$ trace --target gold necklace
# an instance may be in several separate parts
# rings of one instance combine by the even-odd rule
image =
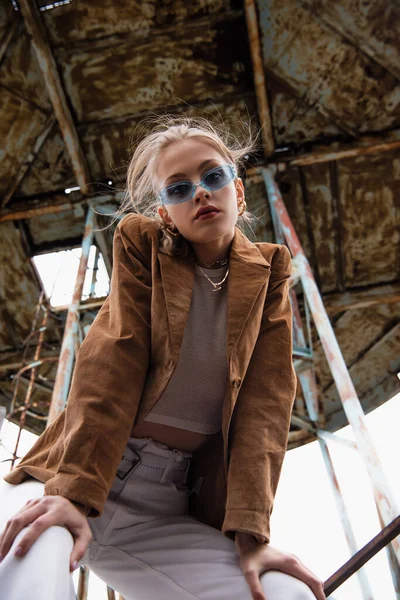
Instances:
[[[229,273],[229,267],[224,277],[220,282],[216,283],[213,282],[201,268],[198,264],[198,266],[199,268],[202,273],[212,285],[215,288],[211,291],[215,292],[221,290],[221,286],[227,278]]]

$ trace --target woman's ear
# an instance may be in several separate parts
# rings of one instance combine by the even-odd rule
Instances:
[[[244,186],[242,180],[238,177],[235,181],[235,187],[237,195],[237,199],[239,204],[244,201],[245,197],[245,193]]]
[[[162,220],[168,225],[173,225],[173,222],[169,214],[163,205],[162,205],[157,208],[157,211]]]

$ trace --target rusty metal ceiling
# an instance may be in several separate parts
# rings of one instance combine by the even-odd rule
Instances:
[[[234,129],[238,119],[260,126],[260,86],[254,59],[254,45],[242,0],[169,0],[142,2],[127,0],[77,0],[52,8],[46,0],[0,0],[0,404],[8,404],[12,390],[11,375],[22,359],[22,342],[29,334],[41,284],[29,258],[38,253],[77,245],[83,232],[86,196],[79,191],[66,194],[65,189],[78,185],[97,198],[102,193],[110,211],[116,205],[115,194],[123,188],[126,166],[132,151],[132,134],[143,116],[177,108],[223,118]],[[258,156],[257,163],[279,162],[278,179],[285,202],[313,270],[358,393],[367,411],[380,404],[399,390],[400,348],[399,330],[400,214],[400,123],[400,3],[381,0],[338,0],[257,0],[263,91],[271,119],[270,138],[273,147],[268,157]],[[263,182],[254,168],[249,170],[246,184],[250,208],[260,219],[255,231],[259,240],[275,240]],[[327,427],[334,429],[345,422],[321,346],[315,339],[318,377],[323,393]],[[61,313],[51,320],[45,352],[57,356],[64,319]],[[45,415],[56,367],[50,361],[41,386],[34,391]],[[346,148],[366,148],[380,143],[385,150],[345,157]],[[102,251],[110,262],[111,235],[102,237]],[[44,423],[28,417],[28,426],[38,431]],[[332,151],[332,160],[315,161],[314,156]],[[34,14],[38,15],[39,34],[35,28]],[[311,155],[308,164],[301,157]]]

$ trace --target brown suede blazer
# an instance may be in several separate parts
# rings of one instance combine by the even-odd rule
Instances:
[[[177,363],[189,309],[194,279],[194,258],[192,254],[183,258],[164,255],[159,248],[159,225],[155,220],[136,214],[128,214],[118,225],[114,239],[114,264],[110,292],[79,350],[66,409],[45,431],[15,469],[4,477],[9,483],[18,484],[30,476],[45,483],[45,495],[60,495],[89,507],[91,518],[101,514],[133,426],[141,422],[154,405],[167,385]],[[252,243],[236,228],[231,248],[228,284],[227,349],[230,381],[223,404],[222,432],[213,436],[194,456],[190,471],[191,483],[203,481],[199,492],[190,495],[190,514],[233,537],[235,531],[251,532],[262,541],[269,540],[269,520],[286,446],[296,382],[292,359],[292,318],[287,283],[291,272],[290,252],[282,244]]]

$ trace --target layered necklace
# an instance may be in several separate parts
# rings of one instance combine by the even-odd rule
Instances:
[[[213,292],[221,291],[221,287],[227,278],[229,274],[229,267],[226,273],[222,280],[218,282],[213,282],[203,270],[199,264],[197,265],[204,277],[210,282],[213,287]],[[202,265],[205,268],[211,268],[214,266],[222,267],[227,265],[229,260],[228,258],[219,261],[215,261],[209,264],[203,262]]]

